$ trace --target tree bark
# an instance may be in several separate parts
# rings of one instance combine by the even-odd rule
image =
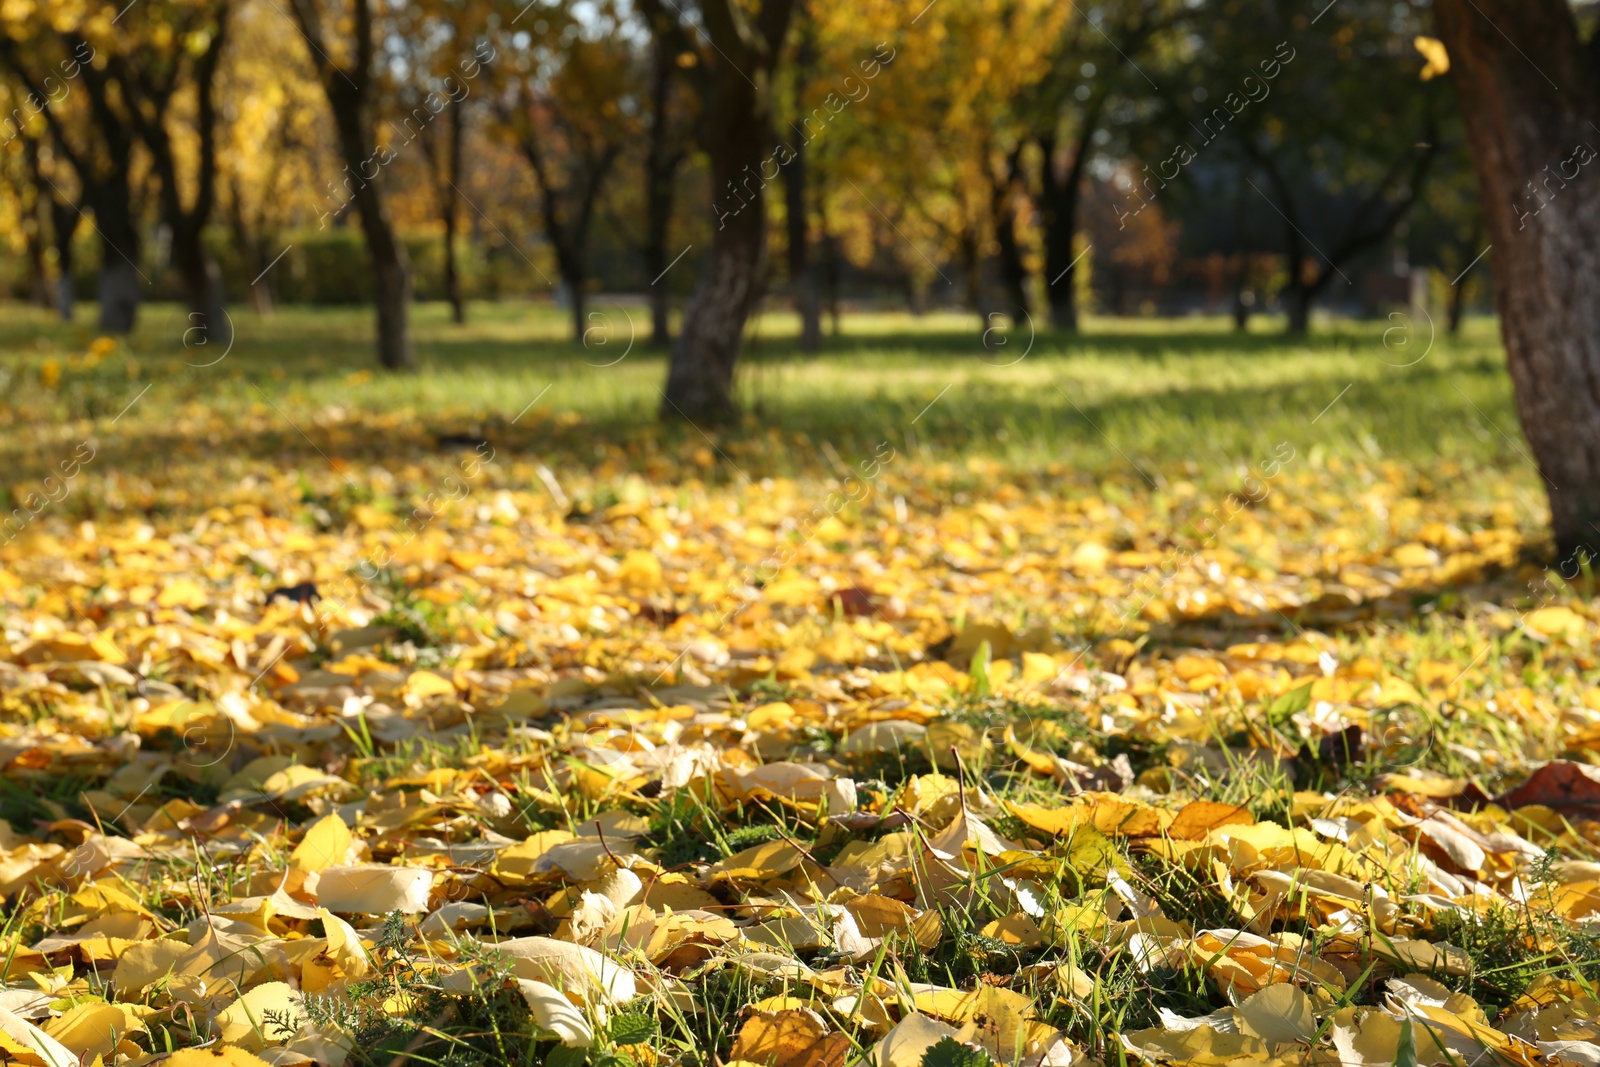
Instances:
[[[57,278],[54,293],[54,307],[62,322],[72,322],[76,300],[74,239],[81,217],[76,205],[51,195],[49,202],[54,246],[56,251]]]
[[[1596,559],[1600,525],[1600,301],[1593,282],[1600,269],[1600,183],[1580,168],[1595,161],[1597,138],[1588,121],[1600,111],[1600,90],[1593,45],[1585,46],[1566,0],[1434,0],[1437,29],[1451,60],[1450,72],[1461,101],[1489,234],[1495,251],[1494,289],[1519,418],[1547,487],[1554,540],[1564,559],[1580,551]]]
[[[730,207],[720,218],[720,227],[714,233],[706,265],[691,296],[671,358],[662,411],[664,418],[679,417],[694,421],[725,422],[737,415],[733,393],[733,376],[746,320],[761,296],[766,268],[766,235],[763,196],[758,188],[742,207]],[[763,147],[771,142],[770,130],[750,101],[742,128],[729,127],[727,140],[712,155],[712,189],[732,189],[746,171],[753,173],[761,165]]]
[[[796,0],[764,0],[753,16],[734,0],[706,0],[700,6],[702,28],[714,49],[700,50],[674,9],[669,15],[661,0],[640,0],[657,33],[667,34],[680,50],[693,50],[699,55],[701,113],[700,142],[710,158],[715,229],[706,262],[685,314],[682,332],[672,351],[660,415],[666,419],[724,421],[738,414],[733,397],[733,375],[746,322],[762,294],[766,261],[764,187],[777,176],[764,171],[769,160],[781,167],[786,161],[772,146],[771,83]]]
[[[44,214],[43,207],[48,200],[38,142],[20,130],[24,163],[27,173],[26,184],[16,190],[21,228],[23,233],[31,280],[30,297],[33,303],[42,308],[53,307],[47,262]]]
[[[683,146],[675,141],[671,116],[672,86],[675,52],[664,35],[658,33],[654,40],[651,79],[651,116],[645,165],[646,191],[646,233],[642,251],[645,268],[650,278],[651,337],[649,343],[652,348],[667,349],[671,345],[670,322],[670,289],[663,276],[670,266],[668,243],[673,212],[677,172],[686,155]]]
[[[140,247],[139,233],[133,217],[129,176],[125,170],[93,186],[91,204],[100,239],[101,261],[97,290],[100,329],[108,333],[127,334],[135,328],[141,294],[141,276],[137,266]]]
[[[1073,155],[1063,175],[1057,173],[1055,135],[1046,133],[1037,139],[1042,155],[1040,209],[1045,256],[1045,270],[1052,325],[1058,330],[1077,331],[1079,323],[1076,304],[1076,255],[1074,248],[1083,177],[1090,154],[1093,134],[1098,128],[1102,96],[1083,116],[1081,128],[1073,144]]]
[[[394,153],[386,148],[382,154],[376,148],[372,111],[374,47],[372,0],[356,0],[354,7],[354,63],[347,69],[333,63],[324,40],[317,0],[290,0],[302,33],[309,43],[335,122],[340,152],[345,164],[345,186],[354,202],[372,263],[379,363],[391,370],[414,370],[417,364],[409,329],[409,309],[412,293],[412,272],[408,256],[397,237],[376,177]]]
[[[1249,287],[1250,269],[1249,253],[1239,252],[1240,263],[1235,275],[1233,311],[1235,330],[1239,332],[1247,332],[1254,302],[1254,294]]]
[[[446,187],[439,189],[444,227],[444,281],[447,298],[451,304],[453,322],[457,325],[466,325],[466,310],[457,258],[457,236],[459,216],[458,193],[463,177],[464,111],[460,99],[452,95],[447,109],[450,115],[445,167],[448,176]]]
[[[1027,270],[1023,261],[1014,192],[1020,177],[1020,156],[1023,147],[1019,144],[1009,153],[1004,180],[994,182],[992,202],[999,256],[999,263],[1006,303],[1005,312],[1014,326],[1028,319]]]
[[[810,260],[806,141],[805,132],[790,130],[801,135],[788,143],[794,157],[783,167],[786,219],[787,266],[793,303],[801,321],[800,347],[803,352],[812,353],[820,351],[822,342],[820,302],[816,272]],[[804,95],[805,84],[816,56],[814,25],[807,16],[803,0],[798,0],[796,17],[803,24],[794,60],[794,99],[798,110]]]
[[[785,192],[788,271],[793,301],[801,322],[800,346],[803,352],[814,353],[821,350],[821,311],[816,272],[810,256],[806,199],[806,172],[804,147],[801,143],[793,146],[795,157],[783,170]]]

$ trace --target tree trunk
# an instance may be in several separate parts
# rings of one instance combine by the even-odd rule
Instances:
[[[763,0],[756,14],[735,0],[701,0],[699,21],[715,53],[700,50],[675,5],[670,15],[662,0],[639,0],[656,33],[669,36],[679,51],[695,50],[700,62],[700,141],[710,161],[713,218],[716,223],[707,260],[684,315],[682,332],[672,351],[660,414],[661,418],[724,421],[738,414],[733,395],[733,376],[746,321],[761,297],[766,264],[764,189],[778,172],[766,173],[767,163],[785,164],[779,153],[763,157],[772,143],[771,86],[795,4],[793,0]]]
[[[738,414],[733,395],[733,376],[746,321],[762,295],[766,266],[766,244],[764,196],[758,187],[742,207],[724,212],[713,236],[707,262],[685,310],[680,336],[673,346],[661,417],[715,422],[728,421]],[[731,129],[712,157],[712,190],[730,190],[747,170],[755,174],[762,163],[762,147],[772,142],[768,123],[756,107],[755,90],[751,88],[743,129]]]
[[[354,6],[353,63],[349,69],[336,66],[320,42],[323,34],[320,7],[311,0],[290,0],[301,32],[311,46],[336,127],[340,154],[345,164],[346,184],[354,200],[372,263],[379,363],[389,370],[414,370],[417,364],[409,330],[409,306],[412,294],[411,262],[397,236],[376,180],[381,167],[393,158],[393,149],[380,153],[375,144],[371,103],[375,49],[372,0],[357,0]]]
[[[1591,48],[1583,46],[1573,13],[1564,0],[1434,0],[1438,32],[1447,49],[1479,181],[1488,233],[1495,250],[1494,288],[1519,418],[1548,489],[1554,540],[1564,559],[1581,549],[1593,560],[1600,518],[1600,298],[1593,285],[1600,268],[1600,190],[1591,174],[1572,181],[1580,168],[1596,159],[1591,117],[1600,113],[1600,85]]]
[[[809,220],[806,197],[807,174],[806,137],[802,130],[800,137],[789,142],[793,157],[783,167],[786,216],[786,236],[789,280],[793,302],[801,321],[800,346],[803,352],[814,353],[821,349],[820,307],[817,280],[809,255]],[[808,16],[804,0],[798,0],[796,16],[802,27],[795,54],[793,95],[797,111],[801,107],[806,81],[816,57],[814,24]]]
[[[1241,253],[1241,264],[1235,275],[1233,314],[1235,329],[1239,332],[1247,332],[1250,318],[1255,300],[1253,291],[1249,287],[1249,255]]]
[[[1448,312],[1447,331],[1450,336],[1458,336],[1465,311],[1465,283],[1467,279],[1464,275],[1457,284],[1453,287]]]
[[[1286,287],[1283,292],[1288,317],[1287,332],[1291,336],[1302,337],[1308,333],[1312,306],[1312,292],[1304,283],[1295,283]]]
[[[106,333],[127,334],[135,328],[141,293],[141,276],[136,264],[139,257],[140,242],[132,211],[128,176],[125,172],[98,185],[93,205],[96,225],[100,235],[101,261],[97,293],[100,309],[99,326]]]
[[[444,281],[447,298],[451,304],[453,322],[457,325],[466,325],[466,311],[457,259],[456,238],[458,226],[458,195],[456,191],[463,181],[464,110],[459,99],[452,95],[448,108],[450,115],[450,126],[447,163],[449,175],[449,188],[442,190],[444,233]]]
[[[359,180],[354,195],[359,219],[372,262],[379,362],[383,367],[393,370],[414,370],[417,364],[409,333],[409,307],[412,296],[412,271],[408,256],[396,235],[384,202],[375,184]],[[350,170],[359,168],[364,158],[361,143],[351,144],[348,136],[341,136],[344,157]],[[340,122],[341,131],[361,120],[352,115],[349,121]]]
[[[1053,133],[1037,139],[1042,153],[1040,209],[1045,256],[1045,272],[1052,325],[1059,330],[1076,331],[1079,325],[1076,304],[1077,254],[1074,250],[1077,214],[1080,205],[1082,181],[1102,109],[1098,104],[1084,113],[1080,130],[1073,144],[1073,156],[1063,176],[1056,173],[1056,143]]]
[[[1020,241],[1017,230],[1017,214],[1013,191],[1019,179],[1021,144],[1009,154],[1005,179],[993,189],[993,202],[1000,269],[1007,306],[1003,309],[1014,326],[1028,318],[1027,273],[1022,257]]]
[[[587,332],[589,325],[587,314],[586,273],[582,267],[564,263],[560,275],[570,297],[570,307],[574,332],[574,339],[578,344],[588,346]]]
[[[52,194],[49,201],[53,241],[56,253],[57,278],[54,294],[54,306],[62,322],[71,322],[76,301],[74,239],[81,217],[76,205],[59,199]]]
[[[378,355],[380,364],[387,369],[408,371],[416,369],[417,363],[409,332],[409,308],[412,298],[412,276],[409,262],[402,247],[389,229],[386,242],[368,231],[367,241],[374,260],[374,292],[378,339]]]
[[[466,325],[466,311],[458,269],[456,250],[457,236],[457,221],[452,210],[445,219],[444,247],[444,281],[447,298],[452,308],[452,321],[457,325]]]
[[[670,348],[670,289],[663,276],[669,266],[668,247],[677,171],[684,154],[672,146],[670,116],[672,79],[675,51],[664,37],[658,36],[654,42],[651,93],[652,113],[646,160],[646,231],[643,252],[644,266],[650,278],[651,337],[649,343],[651,348],[664,349]]]
[[[186,291],[189,309],[184,338],[185,347],[194,349],[201,345],[216,345],[215,351],[207,350],[207,356],[220,355],[232,342],[232,323],[226,313],[223,285],[220,270],[205,250],[197,233],[181,233],[175,229],[173,239],[173,257]]]
[[[806,201],[806,172],[803,141],[793,146],[794,158],[783,169],[785,195],[788,272],[795,308],[801,319],[800,346],[803,352],[814,353],[821,349],[820,303],[815,272],[810,261]]]

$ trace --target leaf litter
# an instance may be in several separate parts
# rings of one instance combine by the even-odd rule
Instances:
[[[1150,499],[900,455],[887,441],[859,499],[826,474],[733,483],[691,444],[652,485],[617,461],[587,482],[506,450],[410,458],[396,470],[355,472],[384,492],[348,495],[349,468],[312,480],[263,465],[198,506],[119,507],[135,486],[105,476],[4,547],[0,831],[0,1055],[19,1064],[588,1063],[788,1067],[1110,1063],[1600,1063],[1600,755],[1593,610],[1573,585],[1526,596],[1545,577],[1503,503],[1450,504],[1393,463],[1331,471],[1286,469],[1275,492],[1202,538],[1173,535],[1210,505],[1186,482]]]

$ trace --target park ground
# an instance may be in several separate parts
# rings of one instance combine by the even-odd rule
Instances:
[[[1244,335],[1220,319],[1090,320],[1082,335],[991,333],[973,316],[850,313],[820,355],[801,354],[789,316],[756,319],[741,369],[742,420],[718,428],[658,420],[665,359],[630,334],[640,310],[608,306],[582,346],[556,308],[476,304],[465,328],[429,304],[414,316],[421,373],[389,376],[372,367],[368,313],[354,308],[239,315],[232,350],[182,342],[182,311],[155,305],[123,340],[13,307],[0,314],[0,477],[5,489],[0,815],[6,985],[36,987],[65,1010],[10,1041],[123,1063],[214,1042],[276,1063],[503,1062],[847,1064],[1124,1061],[1398,1063],[1408,1050],[1519,1062],[1598,1035],[1572,1008],[1600,977],[1598,824],[1582,816],[1600,801],[1600,707],[1589,575],[1550,569],[1543,487],[1518,430],[1495,323],[1470,319],[1458,338],[1404,322],[1330,322],[1296,340],[1265,319]],[[924,1049],[945,1035],[985,1050]]]

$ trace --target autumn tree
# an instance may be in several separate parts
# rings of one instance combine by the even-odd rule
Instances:
[[[159,184],[160,217],[169,229],[172,260],[185,287],[190,311],[184,336],[227,347],[233,331],[225,311],[221,272],[204,245],[204,236],[216,201],[218,108],[216,94],[218,74],[228,37],[231,0],[179,3],[154,0],[128,12],[120,34],[99,42],[106,57],[106,71],[113,77],[124,113],[148,152]],[[174,114],[180,91],[192,94],[182,115]],[[133,50],[124,43],[131,39],[149,44]],[[183,156],[193,157],[192,167],[186,167]],[[186,203],[185,185],[194,186]]]
[[[1054,328],[1074,331],[1078,324],[1075,279],[1082,264],[1076,242],[1080,229],[1085,180],[1097,144],[1107,136],[1107,120],[1137,121],[1141,117],[1131,100],[1147,94],[1151,87],[1138,61],[1159,37],[1175,29],[1182,9],[1168,0],[1114,0],[1079,7],[1079,15],[1062,33],[1044,77],[1021,91],[1016,105],[1038,153],[1038,176],[1031,193],[1039,213],[1047,297]]]
[[[443,285],[456,324],[465,324],[466,314],[458,247],[466,176],[466,137],[470,116],[480,109],[474,106],[489,82],[482,69],[489,50],[478,51],[484,45],[492,6],[475,0],[414,0],[391,10],[392,32],[385,35],[384,46],[388,61],[384,66],[390,84],[384,95],[393,107],[394,115],[387,115],[403,142],[415,141],[420,146],[433,209],[443,229]]]
[[[688,21],[681,7],[658,0],[640,0],[640,7],[656,34],[663,34],[676,52],[696,55],[692,73],[702,105],[697,135],[710,164],[715,230],[703,270],[685,312],[681,333],[673,348],[661,413],[666,418],[719,421],[734,415],[733,377],[746,322],[764,288],[766,265],[765,188],[784,161],[773,140],[773,81],[794,7],[794,0],[762,0],[757,9],[732,0],[704,0],[693,6],[695,21]]]
[[[645,221],[641,250],[646,274],[651,278],[649,297],[651,312],[651,347],[664,349],[670,347],[670,290],[662,278],[671,265],[671,251],[668,243],[674,215],[678,175],[690,152],[694,102],[680,71],[698,61],[693,52],[676,52],[671,34],[652,28],[649,66],[648,113],[645,156],[642,162],[645,194]]]
[[[589,241],[601,194],[626,146],[638,137],[639,60],[622,15],[610,5],[589,4],[582,20],[575,5],[539,6],[530,27],[506,27],[496,81],[495,111],[504,135],[512,142],[534,175],[541,221],[568,298],[575,337],[580,343],[589,327],[587,289],[590,280]]]
[[[1061,33],[1074,16],[1071,7],[1038,0],[985,0],[981,3],[933,6],[904,31],[902,41],[876,57],[884,62],[883,83],[861,102],[858,120],[871,134],[840,167],[869,225],[884,225],[889,247],[920,285],[932,278],[954,285],[939,263],[957,264],[968,304],[990,326],[989,315],[1002,312],[1019,321],[1027,314],[1030,267],[1025,224],[1028,209],[1023,181],[1024,151],[1029,132],[1016,106],[1022,95],[1047,75]],[[998,260],[1003,301],[997,306],[988,292],[989,265]]]
[[[1171,186],[1185,184],[1195,159],[1216,157],[1243,163],[1251,195],[1278,229],[1288,272],[1281,294],[1293,335],[1306,332],[1314,302],[1333,285],[1352,285],[1347,267],[1391,239],[1421,198],[1451,117],[1436,85],[1418,87],[1412,38],[1421,24],[1421,3],[1394,4],[1383,0],[1349,0],[1327,10],[1314,28],[1299,4],[1266,0],[1245,10],[1238,0],[1213,0],[1186,14],[1187,46],[1167,64],[1159,97],[1166,107],[1138,140],[1141,179],[1123,207],[1130,215],[1170,195]]]
[[[269,271],[285,248],[282,234],[295,224],[326,210],[330,178],[338,169],[336,151],[319,120],[323,100],[298,35],[283,34],[283,13],[245,3],[236,15],[235,39],[252,41],[252,48],[234,47],[221,73],[217,94],[221,112],[218,153],[218,194],[220,218],[245,269],[252,304],[258,313],[271,313],[277,268]]]
[[[1584,170],[1596,162],[1594,117],[1600,114],[1600,70],[1566,0],[1434,0],[1434,16],[1462,108],[1494,260],[1494,289],[1520,421],[1548,489],[1554,540],[1567,559],[1580,552],[1594,560],[1600,519],[1600,304],[1592,282],[1600,266],[1600,186]]]
[[[377,120],[382,75],[375,61],[380,30],[377,0],[288,0],[307,45],[334,122],[343,172],[338,176],[323,217],[337,216],[353,203],[358,216],[372,265],[379,363],[388,369],[409,370],[417,366],[408,323],[412,290],[412,266],[391,220],[381,178],[384,167],[394,159],[394,148],[378,141]]]
[[[25,0],[9,8],[0,29],[0,62],[28,99],[39,103],[34,112],[47,126],[53,151],[70,166],[78,185],[74,210],[92,212],[101,250],[98,290],[100,328],[111,333],[126,333],[134,327],[145,277],[139,268],[141,237],[133,196],[134,161],[137,135],[102,57],[90,40],[110,37],[114,10],[94,4],[41,5]],[[58,197],[68,194],[57,186]]]

